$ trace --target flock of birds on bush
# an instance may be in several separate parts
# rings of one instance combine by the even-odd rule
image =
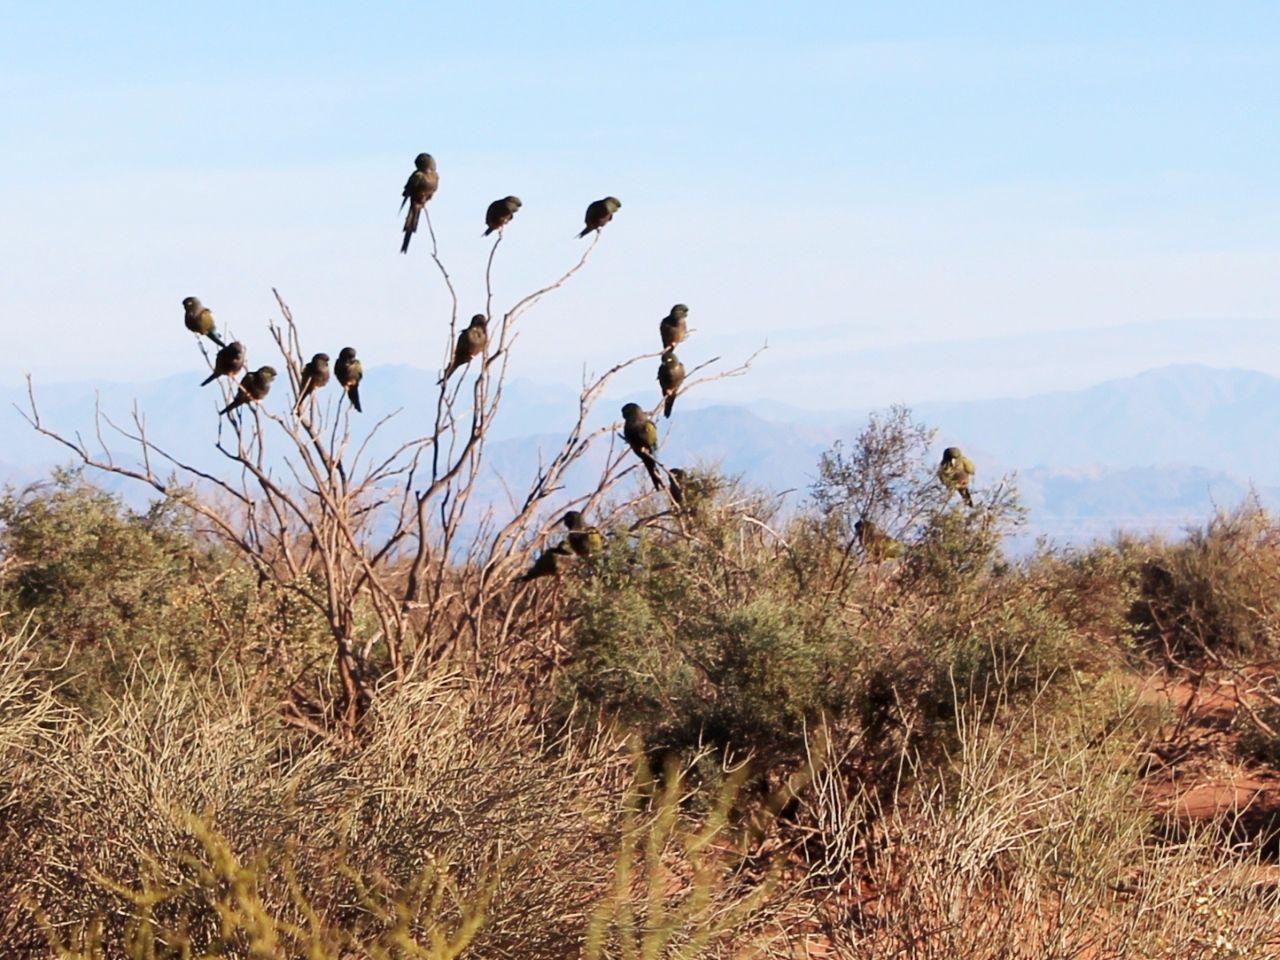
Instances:
[[[246,347],[240,340],[226,344],[217,331],[212,312],[195,296],[183,299],[185,328],[197,335],[207,337],[218,346],[211,374],[200,384],[204,386],[223,376],[233,380],[243,373],[234,397],[220,412],[220,416],[265,399],[279,373],[269,364],[245,373]],[[657,460],[658,432],[652,418],[635,402],[622,406],[623,438],[647,471],[656,491],[664,489],[661,470],[669,477],[666,487],[677,507],[684,507],[694,480],[684,469],[663,467]],[[353,347],[343,347],[331,372],[329,354],[317,352],[302,368],[294,414],[300,414],[306,401],[335,378],[354,410],[362,412],[359,390],[364,371]],[[564,562],[597,554],[605,547],[603,535],[574,509],[561,518],[569,533],[565,539],[541,553],[521,581],[560,574]],[[677,303],[659,323],[662,351],[657,378],[662,392],[664,417],[670,417],[687,372],[674,350],[688,335],[688,306]],[[431,154],[421,153],[414,160],[415,169],[403,188],[401,209],[409,207],[403,226],[402,254],[407,252],[426,204],[436,194],[439,184],[437,165]],[[453,357],[438,384],[442,384],[488,348],[487,316],[477,313],[458,337]],[[942,482],[972,507],[969,483],[975,471],[973,464],[958,448],[948,447],[937,473]],[[855,526],[856,535],[867,557],[877,562],[901,555],[904,546],[879,529],[873,521],[863,518]],[[604,228],[622,205],[617,198],[610,196],[589,203],[579,239]],[[518,197],[508,196],[490,203],[485,213],[485,237],[506,227],[523,204]]]

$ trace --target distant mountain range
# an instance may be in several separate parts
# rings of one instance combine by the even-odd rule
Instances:
[[[1234,507],[1254,486],[1264,502],[1280,504],[1280,445],[1270,441],[1280,416],[1280,379],[1256,371],[1178,364],[1079,390],[1054,392],[1016,399],[921,403],[912,408],[917,419],[938,428],[939,445],[959,444],[979,465],[981,482],[1012,471],[1030,513],[1028,534],[1079,543],[1123,528],[1177,533],[1188,524],[1202,522],[1217,506]],[[670,465],[703,461],[799,500],[811,484],[820,454],[838,439],[852,440],[866,423],[867,410],[809,412],[761,401],[746,405],[698,406],[696,394],[680,401],[663,441],[663,459]],[[212,447],[219,427],[215,387],[198,388],[198,373],[138,384],[59,384],[36,388],[42,415],[49,424],[96,442],[91,425],[95,399],[116,422],[128,424],[135,399],[151,436],[164,439],[176,455],[208,467],[220,459]],[[541,451],[555,450],[576,409],[577,392],[517,380],[509,383],[488,451],[484,494],[497,505],[529,485]],[[362,394],[367,411],[357,422],[365,430],[385,414],[402,411],[372,445],[376,454],[410,429],[422,430],[424,405],[434,409],[434,373],[399,365],[369,369]],[[26,389],[0,388],[0,426],[5,437],[0,480],[18,485],[45,475],[51,465],[68,462],[66,451],[27,428],[10,405],[26,406]],[[615,416],[625,397],[603,400],[596,411],[601,425]],[[129,445],[105,438],[116,455],[130,456]],[[599,463],[583,463],[579,479],[585,480]]]

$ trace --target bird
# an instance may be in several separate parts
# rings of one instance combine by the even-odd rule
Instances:
[[[962,454],[958,447],[948,447],[944,451],[937,475],[949,491],[958,492],[966,505],[972,508],[974,504],[969,488],[969,484],[976,471],[973,462]]]
[[[221,348],[216,355],[212,373],[202,382],[201,386],[207,385],[220,376],[233,377],[244,369],[246,352],[243,342],[234,341]]]
[[[660,321],[660,333],[664,350],[670,349],[687,338],[688,333],[687,324],[688,307],[683,304],[675,304],[671,309],[668,315]]]
[[[442,384],[449,379],[458,368],[467,364],[474,358],[483,354],[488,344],[487,326],[488,320],[485,315],[477,314],[472,317],[470,325],[460,333],[456,345],[453,360],[438,383]]]
[[[496,230],[500,230],[511,221],[514,215],[522,206],[521,200],[514,196],[508,196],[502,199],[493,201],[487,208],[485,218],[487,229],[483,235],[487,236]]]
[[[572,509],[563,516],[562,523],[570,531],[566,540],[573,553],[580,557],[586,558],[599,553],[604,549],[604,537],[596,526],[588,526],[581,512]]]
[[[585,215],[585,228],[578,234],[578,238],[584,237],[592,231],[598,231],[610,222],[615,212],[620,209],[621,204],[619,200],[611,196],[591,202],[587,208]]]
[[[415,170],[408,179],[404,187],[401,210],[407,202],[410,207],[403,226],[404,236],[400,252],[407,253],[412,236],[417,229],[420,215],[425,205],[435,194],[438,188],[439,178],[434,158],[428,153],[421,153],[415,159]]]
[[[362,412],[358,388],[363,376],[362,365],[356,357],[356,350],[351,347],[344,347],[340,352],[334,368],[334,372],[339,383],[344,389],[352,405],[357,412]]]
[[[311,394],[327,385],[331,376],[329,355],[325,353],[316,353],[303,368],[300,376],[298,397],[295,409],[295,413],[301,410],[303,404]]]
[[[547,576],[559,576],[562,571],[562,563],[573,560],[574,554],[567,541],[562,541],[541,553],[526,573],[516,580],[521,583]]]
[[[668,489],[677,507],[690,514],[696,514],[700,506],[710,498],[716,491],[718,484],[714,476],[704,473],[683,468],[672,468],[667,471],[669,476]]]
[[[240,382],[236,397],[222,410],[220,414],[226,414],[243,405],[250,402],[260,402],[268,395],[273,380],[277,377],[277,372],[272,366],[263,366],[254,371],[247,373]]]
[[[216,331],[215,322],[210,310],[202,304],[199,298],[193,296],[185,297],[182,303],[185,311],[184,322],[187,329],[196,334],[206,336],[221,348],[225,346],[224,342]]]
[[[686,377],[686,372],[684,367],[672,350],[668,349],[663,353],[658,372],[657,378],[665,398],[663,413],[665,418],[670,418],[677,394]]]
[[[855,523],[855,534],[867,558],[877,563],[901,556],[904,550],[903,544],[882,531],[873,521],[862,518]]]
[[[684,468],[673,468],[667,471],[669,476],[668,490],[673,500],[677,506],[683,508],[686,502],[686,485],[691,479]]]
[[[643,463],[656,489],[663,489],[654,453],[658,446],[657,428],[650,418],[637,403],[628,403],[622,407],[621,411],[624,421],[623,436],[631,449]]]

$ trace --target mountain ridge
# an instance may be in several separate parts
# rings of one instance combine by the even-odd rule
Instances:
[[[1258,441],[1280,417],[1280,378],[1249,369],[1178,363],[1075,390],[1056,390],[1021,398],[920,403],[912,408],[915,418],[938,430],[938,445],[960,445],[978,462],[980,483],[1014,472],[1031,513],[1031,532],[1072,539],[1081,531],[1106,536],[1105,524],[1131,529],[1147,524],[1168,533],[1205,517],[1217,506],[1232,505],[1255,488],[1265,502],[1280,502],[1280,451]],[[852,441],[865,425],[868,409],[803,412],[788,404],[700,402],[696,394],[683,399],[672,421],[660,420],[663,460],[669,464],[710,463],[762,487],[791,491],[792,502],[800,500],[816,475],[818,457],[838,439]],[[43,419],[55,428],[93,438],[91,419],[95,400],[111,417],[128,422],[135,399],[151,436],[168,441],[175,455],[207,467],[217,461],[212,445],[222,423],[215,415],[223,394],[199,384],[199,371],[141,383],[64,383],[35,389]],[[558,446],[577,409],[577,390],[513,378],[490,440],[486,485],[499,503],[506,487],[519,490],[538,461],[538,452]],[[425,400],[434,411],[436,373],[405,365],[367,368],[363,396],[368,412],[353,421],[359,431],[399,407],[408,420]],[[10,408],[0,480],[25,482],[68,460],[65,450],[33,432]],[[611,423],[622,400],[657,398],[631,395],[601,400],[588,425],[593,428]],[[0,390],[0,401],[25,403],[26,387]],[[325,402],[334,406],[338,393],[331,391]],[[598,464],[582,463],[584,475]]]

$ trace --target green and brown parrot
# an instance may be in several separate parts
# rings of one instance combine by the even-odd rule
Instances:
[[[186,297],[182,302],[185,311],[184,322],[187,329],[195,334],[206,336],[221,348],[226,345],[217,332],[214,319],[210,310],[202,304],[198,297]]]
[[[671,309],[668,315],[660,321],[660,333],[664,350],[668,350],[686,339],[688,334],[687,324],[688,308],[685,304],[675,304]]]
[[[513,195],[490,203],[486,211],[485,220],[487,228],[483,236],[487,236],[496,230],[500,230],[511,221],[514,215],[522,206],[521,200]]]
[[[316,353],[303,368],[300,375],[298,397],[295,409],[295,413],[300,411],[305,401],[317,390],[327,385],[331,376],[329,355],[325,353]]]
[[[363,377],[362,364],[356,357],[356,350],[351,347],[344,347],[340,352],[334,368],[334,373],[339,383],[343,388],[353,407],[357,412],[362,412],[359,396],[359,385]]]
[[[207,385],[220,376],[234,377],[242,371],[245,363],[246,351],[242,342],[234,341],[219,350],[216,356],[212,373],[202,382],[201,386]]]
[[[266,397],[270,390],[271,385],[278,373],[272,366],[263,366],[254,371],[248,373],[241,379],[236,397],[222,410],[220,414],[226,414],[249,402],[260,402]]]
[[[587,558],[603,551],[605,545],[603,536],[597,527],[587,525],[581,512],[574,510],[567,512],[562,519],[562,523],[569,531],[567,541],[573,553],[580,557]]]
[[[621,410],[624,421],[623,435],[630,448],[643,463],[656,489],[661,490],[663,486],[659,473],[655,452],[658,446],[658,435],[656,427],[646,412],[637,403],[627,403]]]
[[[673,468],[668,471],[669,478],[668,489],[672,499],[678,507],[684,507],[686,503],[686,486],[690,480],[688,472],[682,468]]]
[[[958,492],[966,505],[972,508],[974,504],[969,487],[970,482],[976,472],[973,462],[962,454],[958,447],[947,447],[944,452],[937,474],[948,490]]]
[[[403,226],[404,235],[401,252],[407,253],[412,236],[417,230],[420,216],[425,205],[435,194],[438,188],[439,178],[434,158],[428,153],[421,153],[415,159],[415,170],[408,179],[404,187],[401,209],[408,203],[410,207]]]
[[[860,519],[855,524],[855,534],[866,558],[876,563],[902,556],[904,549],[903,544],[882,531],[872,520]]]
[[[518,578],[516,582],[526,582],[543,577],[550,576],[559,577],[566,564],[573,560],[574,554],[566,540],[559,543],[543,551],[525,574]]]
[[[438,384],[441,384],[448,380],[457,369],[468,364],[472,359],[483,354],[488,344],[487,325],[488,321],[485,315],[477,314],[472,317],[469,326],[460,333],[457,341],[453,360]]]
[[[585,214],[585,228],[577,235],[580,239],[593,231],[598,231],[608,224],[621,205],[619,200],[610,196],[590,203]]]
[[[663,353],[658,372],[657,378],[665,398],[663,413],[666,418],[670,418],[678,392],[684,381],[686,376],[685,368],[670,348]]]
[[[713,475],[681,468],[673,468],[668,471],[669,479],[668,490],[677,506],[691,514],[696,514],[700,506],[715,494],[718,484]]]

